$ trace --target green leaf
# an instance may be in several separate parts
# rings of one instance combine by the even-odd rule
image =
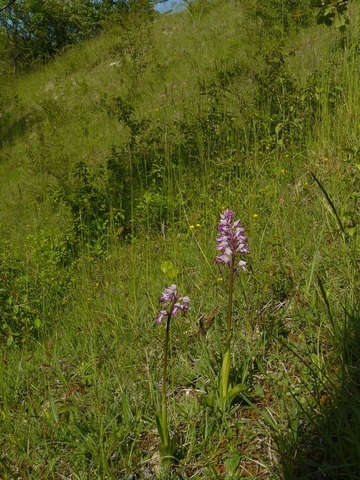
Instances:
[[[283,125],[284,124],[281,123],[277,124],[277,125],[275,129],[275,133],[278,134],[282,131]]]
[[[177,447],[177,443],[175,438],[172,438],[168,446],[162,443],[159,444],[159,452],[163,466],[166,467],[170,466],[171,462],[174,458],[174,454]]]
[[[162,416],[159,412],[157,415],[156,413],[156,422],[157,428],[162,444],[165,444],[166,436],[163,427]]]
[[[241,458],[239,454],[235,454],[231,461],[231,468],[232,472],[236,472],[235,471],[239,465],[240,461]]]
[[[324,8],[322,15],[325,16],[334,15],[335,6],[333,5],[329,5],[328,7]]]
[[[168,272],[169,277],[172,279],[174,279],[177,275],[179,272],[179,270],[175,268],[172,269],[172,270]]]
[[[254,392],[256,396],[264,398],[265,396],[263,388],[259,384],[255,384],[254,387]]]
[[[34,321],[34,326],[37,328],[39,328],[42,324],[41,320],[38,318],[37,317]]]
[[[247,389],[245,385],[241,384],[238,384],[230,390],[227,394],[227,400],[228,400],[230,404],[234,398],[238,395],[243,392]]]
[[[351,227],[347,228],[346,229],[347,234],[352,237],[356,233],[357,229],[356,225],[355,227]]]
[[[215,398],[207,395],[208,396],[203,397],[204,400],[207,406],[214,407],[217,405],[217,402]]]
[[[223,356],[221,373],[220,382],[220,399],[224,399],[227,395],[229,389],[229,385],[230,363],[230,341],[228,341],[226,345],[225,352]]]
[[[168,269],[173,267],[173,266],[172,262],[165,261],[161,263],[161,269],[165,275],[167,273]]]
[[[171,279],[175,278],[179,272],[179,270],[178,269],[174,267],[173,263],[169,261],[165,261],[161,263],[161,269],[165,275],[166,275]]]
[[[313,363],[317,366],[320,366],[319,356],[317,354],[313,353],[311,355],[311,359]]]
[[[164,445],[162,442],[159,446],[159,450],[160,456],[162,460],[169,456],[169,445]]]
[[[345,27],[346,23],[346,17],[343,15],[339,14],[335,16],[335,19],[334,24],[335,28],[339,28],[340,29],[344,27]]]

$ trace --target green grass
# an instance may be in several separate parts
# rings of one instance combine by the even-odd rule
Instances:
[[[307,28],[291,28],[277,39],[252,16],[254,2],[200,2],[175,15],[158,16],[152,24],[123,31],[115,29],[94,40],[73,47],[51,63],[26,76],[5,79],[1,97],[0,208],[0,439],[0,477],[35,479],[116,479],[145,478],[268,479],[359,478],[359,385],[358,227],[360,122],[358,72],[358,8],[352,5],[350,28],[344,34],[312,24]],[[224,207],[232,208],[245,226],[249,240],[248,271],[235,279],[232,372],[248,389],[226,413],[205,406],[204,396],[215,395],[225,337],[228,272],[214,265],[218,218]],[[172,323],[169,368],[169,424],[183,450],[179,463],[171,472],[161,471],[155,417],[160,405],[164,330],[155,323],[162,288],[174,282],[191,300],[191,311]],[[173,280],[160,269],[163,261],[171,261],[179,272]],[[83,176],[74,174],[79,161],[88,169]]]

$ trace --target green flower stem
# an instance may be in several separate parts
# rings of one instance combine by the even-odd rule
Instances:
[[[170,328],[171,314],[173,306],[171,306],[167,317],[166,332],[165,336],[164,359],[163,374],[162,397],[162,423],[164,439],[164,445],[169,447],[169,434],[167,424],[167,412],[166,397],[167,391],[166,384],[167,374],[168,354],[169,334]]]
[[[230,349],[231,335],[232,309],[233,299],[234,271],[235,267],[235,262],[234,257],[232,257],[230,267],[229,291],[228,306],[227,329],[227,333],[225,350],[223,356],[221,376],[220,396],[222,401],[226,398],[229,388],[230,365],[231,361],[231,353]]]
[[[230,363],[230,339],[229,339],[226,344],[225,350],[223,354],[221,373],[220,393],[220,397],[221,401],[225,400],[226,397],[229,389],[229,385]]]
[[[229,341],[231,334],[232,311],[233,297],[234,272],[235,266],[235,262],[234,255],[231,260],[230,270],[229,289],[228,307],[227,328],[227,342]]]

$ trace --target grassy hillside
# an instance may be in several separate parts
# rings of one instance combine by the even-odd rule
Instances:
[[[360,478],[359,353],[358,259],[360,115],[358,6],[352,5],[350,26],[344,34],[315,24],[313,18],[293,18],[280,3],[259,10],[257,1],[197,1],[173,15],[159,15],[147,24],[135,18],[126,30],[112,24],[101,37],[71,48],[51,63],[26,76],[2,78],[0,101],[0,338],[2,358],[0,365],[0,478],[48,479],[233,478],[239,479]],[[231,376],[247,388],[227,409],[207,406],[205,396],[216,396],[226,337],[229,269],[214,262],[219,215],[226,207],[234,210],[244,225],[250,248],[247,270],[236,275],[233,302]],[[190,311],[172,320],[167,395],[169,426],[180,447],[177,464],[162,469],[154,414],[160,410],[165,327],[155,322],[162,290],[173,282],[191,301]]]

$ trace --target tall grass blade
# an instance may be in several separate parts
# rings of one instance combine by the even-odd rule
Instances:
[[[319,180],[315,175],[314,173],[310,171],[309,173],[317,184],[323,193],[335,217],[342,232],[346,235],[346,232],[342,222],[338,214],[335,206],[329,195]]]

